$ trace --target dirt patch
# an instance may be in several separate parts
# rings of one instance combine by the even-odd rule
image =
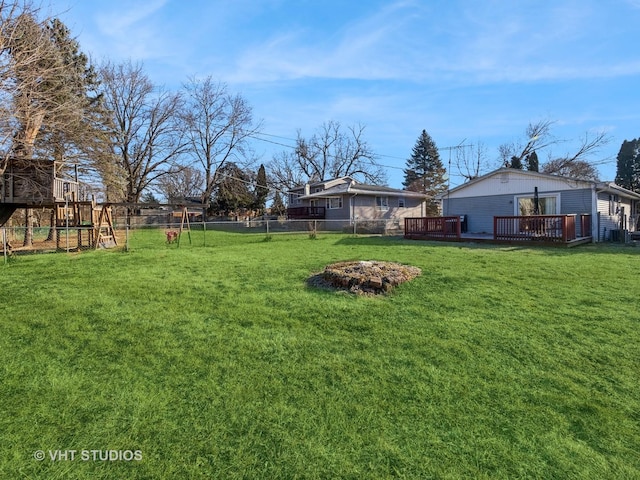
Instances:
[[[374,295],[387,293],[399,284],[413,279],[421,274],[421,268],[391,262],[371,261],[353,261],[351,262],[341,262],[329,265],[321,272],[310,277],[307,282],[311,286],[330,289],[348,291],[355,294]]]

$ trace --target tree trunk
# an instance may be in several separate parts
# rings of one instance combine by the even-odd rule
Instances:
[[[24,237],[23,246],[27,247],[31,247],[33,244],[33,210],[28,207],[25,211],[25,232]]]
[[[49,229],[48,235],[46,240],[51,242],[54,238],[54,234],[56,225],[55,223],[56,211],[56,207],[54,206],[51,210],[50,218]]]

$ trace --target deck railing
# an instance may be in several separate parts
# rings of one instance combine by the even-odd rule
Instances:
[[[569,243],[575,240],[583,241],[591,237],[591,215],[587,214],[569,215],[506,216],[494,216],[493,241],[536,241],[552,243]],[[405,226],[404,235],[408,238],[438,239],[445,240],[460,240],[462,236],[461,229],[461,216],[449,216],[447,217],[427,217],[405,218]],[[474,238],[474,233],[465,234],[465,238]]]
[[[405,218],[405,228],[404,233],[405,237],[417,237],[437,239],[461,239],[461,224],[459,216],[448,216],[446,217],[425,217]]]
[[[302,207],[292,207],[287,209],[287,217],[290,219],[325,219],[325,207],[311,206],[304,206]]]
[[[498,216],[494,217],[494,240],[511,241],[527,240],[549,242],[560,242],[565,243],[577,239],[576,226],[576,215],[539,215],[535,216]],[[581,219],[581,226],[584,227],[586,220]]]

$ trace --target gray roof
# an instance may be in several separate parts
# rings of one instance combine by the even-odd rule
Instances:
[[[425,199],[430,196],[422,193],[390,188],[391,187],[362,184],[354,182],[350,182],[337,185],[321,191],[300,196],[299,199],[311,199],[332,197],[339,196],[346,194],[353,195],[368,195],[404,197],[418,198]]]
[[[612,182],[601,182],[590,180],[568,177],[545,173],[514,169],[506,167],[503,167],[478,177],[453,188],[447,192],[437,195],[436,198],[442,198],[453,192],[463,189],[473,184],[481,182],[485,179],[504,172],[517,173],[526,176],[548,178],[564,179],[574,182],[583,182],[584,186],[590,185],[594,186],[599,190],[612,192],[622,194],[629,198],[640,199],[640,194],[626,189]]]

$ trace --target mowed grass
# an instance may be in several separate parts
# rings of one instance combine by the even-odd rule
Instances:
[[[453,479],[574,478],[607,479],[640,478],[640,314],[638,306],[640,249],[615,246],[583,246],[571,250],[418,242],[393,238],[319,234],[315,240],[304,234],[272,236],[207,232],[206,248],[196,232],[192,247],[183,239],[180,248],[165,243],[163,231],[139,231],[131,239],[131,252],[108,251],[22,256],[0,267],[0,478],[56,479],[267,478],[350,479],[421,478]],[[419,266],[423,274],[384,297],[365,297],[308,288],[304,280],[331,262],[343,260],[387,260]],[[140,451],[142,460],[83,460],[81,450]],[[59,451],[77,450],[74,460],[50,460]],[[47,457],[40,462],[33,455],[41,449]]]

